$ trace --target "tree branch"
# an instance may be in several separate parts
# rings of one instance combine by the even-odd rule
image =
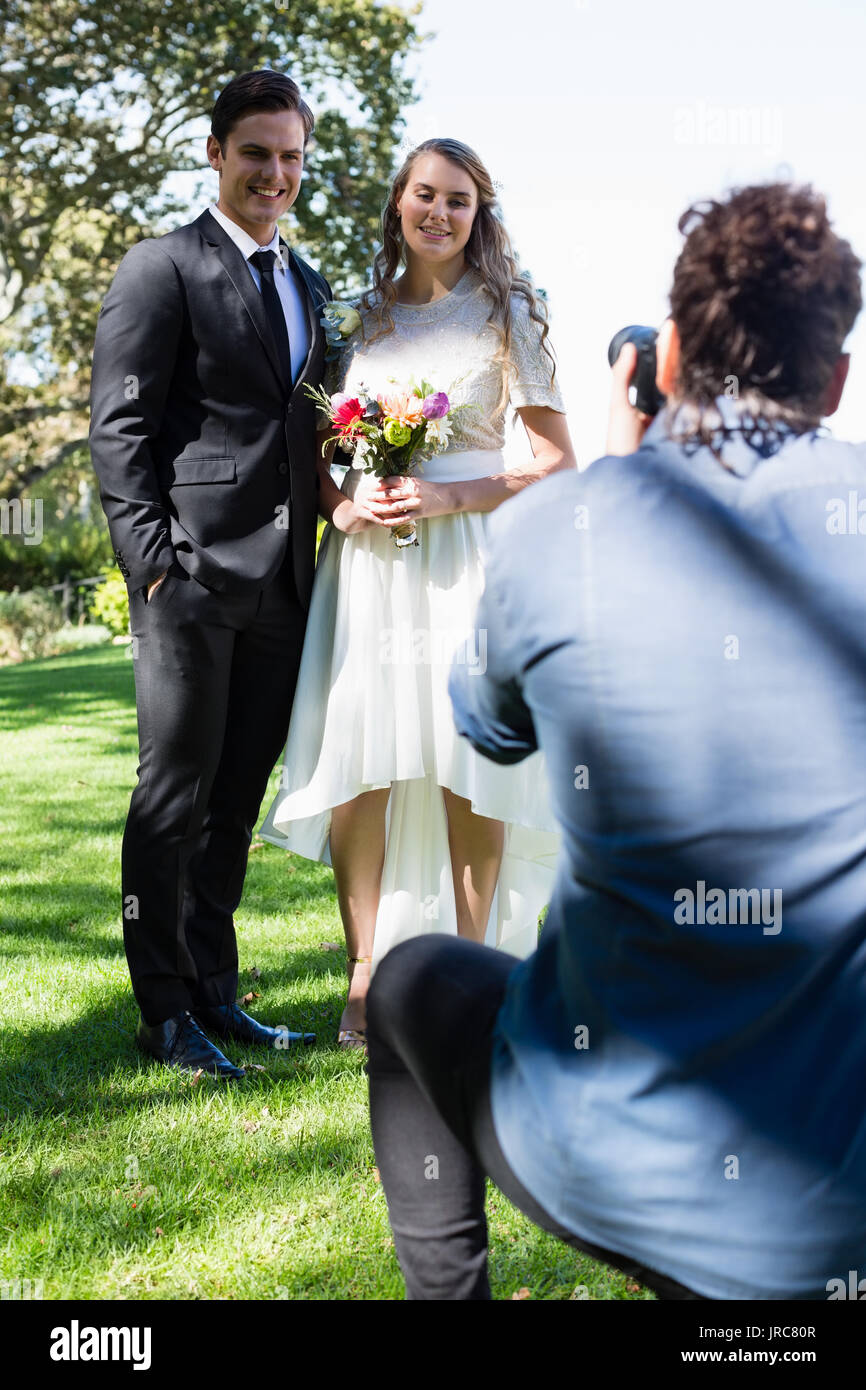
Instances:
[[[15,477],[12,481],[10,489],[4,494],[5,500],[12,500],[21,496],[23,492],[35,482],[52,471],[83,446],[89,444],[86,436],[81,438],[68,441],[53,452],[44,463],[35,464],[24,473]]]
[[[84,411],[88,409],[88,400],[69,400],[24,406],[0,414],[0,436],[6,435],[34,421],[51,416],[61,415],[77,410]]]

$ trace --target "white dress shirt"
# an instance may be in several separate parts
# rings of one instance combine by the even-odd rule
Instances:
[[[208,210],[241,251],[257,289],[261,292],[261,278],[258,270],[248,258],[257,251],[272,251],[276,253],[274,281],[285,317],[290,346],[293,384],[297,380],[305,364],[311,345],[311,339],[307,307],[304,294],[288,267],[288,260],[279,243],[279,232],[276,227],[271,241],[265,246],[260,245],[242,228],[223,213],[216,205],[212,204]]]

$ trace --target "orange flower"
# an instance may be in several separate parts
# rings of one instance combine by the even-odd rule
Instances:
[[[384,416],[410,428],[413,429],[424,421],[423,410],[423,399],[405,388],[397,388],[392,392],[386,392],[378,395],[377,399]]]

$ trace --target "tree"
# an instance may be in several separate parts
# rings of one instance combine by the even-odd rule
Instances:
[[[293,243],[325,272],[338,294],[357,288],[367,274],[395,149],[404,125],[402,111],[415,98],[406,63],[421,42],[414,19],[421,10],[368,0],[163,0],[6,0],[3,59],[0,65],[0,339],[6,355],[23,354],[40,379],[38,387],[21,386],[0,375],[0,497],[18,498],[56,469],[87,468],[86,437],[89,360],[98,309],[120,257],[136,240],[178,224],[195,212],[172,176],[206,169],[203,149],[212,105],[223,86],[240,71],[267,67],[291,73],[317,113],[317,128],[290,234]]]

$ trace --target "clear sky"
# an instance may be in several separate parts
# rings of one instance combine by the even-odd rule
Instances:
[[[408,111],[410,141],[448,134],[475,147],[499,183],[505,216],[521,258],[549,295],[552,329],[572,431],[581,465],[603,452],[608,391],[607,344],[615,331],[629,322],[658,324],[666,317],[672,268],[682,240],[675,223],[691,202],[739,184],[781,177],[810,183],[827,196],[832,223],[866,262],[866,176],[862,147],[866,138],[866,7],[861,0],[726,0],[725,4],[691,0],[426,0],[420,26],[435,33],[415,64],[423,100]],[[842,405],[830,424],[837,437],[866,440],[866,309],[848,340],[853,359]]]

